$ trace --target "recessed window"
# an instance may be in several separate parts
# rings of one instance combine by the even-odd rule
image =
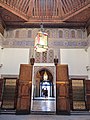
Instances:
[[[59,30],[59,38],[63,38],[63,31],[61,30]]]
[[[71,32],[71,38],[75,38],[75,31],[73,29]]]
[[[19,31],[18,29],[15,33],[15,38],[19,38]]]
[[[31,38],[31,30],[28,30],[28,38]]]

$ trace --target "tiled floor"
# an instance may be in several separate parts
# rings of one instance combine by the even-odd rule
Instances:
[[[90,112],[88,112],[88,114],[86,114],[86,113],[81,115],[82,114],[74,115],[57,115],[55,114],[51,115],[53,114],[49,115],[40,115],[36,114],[38,115],[33,114],[25,115],[18,115],[12,114],[14,115],[6,114],[8,115],[4,114],[1,114],[0,116],[0,120],[90,120],[90,113],[89,115]],[[35,111],[52,111],[50,110],[55,111],[55,99],[51,99],[45,98],[47,99],[43,98],[45,99],[41,98],[38,98],[40,99],[36,98],[36,100],[33,101],[33,106],[32,110]]]
[[[61,115],[0,115],[0,120],[90,120],[90,115],[76,115],[78,116],[74,115],[67,116]]]

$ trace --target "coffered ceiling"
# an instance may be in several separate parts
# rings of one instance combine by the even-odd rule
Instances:
[[[0,0],[0,16],[1,18],[4,22],[7,27],[40,27],[40,24],[43,23],[45,27],[84,27],[88,24],[90,24],[90,0]]]

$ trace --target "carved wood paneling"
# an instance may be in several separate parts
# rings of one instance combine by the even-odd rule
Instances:
[[[59,109],[62,114],[63,111],[63,114],[67,114],[64,112],[67,112],[68,106],[69,108],[68,99],[67,98],[61,97],[59,99],[58,97],[57,109],[56,108],[57,112]],[[59,103],[59,104],[58,105],[58,103]]]
[[[87,109],[90,110],[90,80],[86,80],[86,99]]]
[[[68,70],[68,65],[57,65],[56,68],[56,113],[59,114],[69,114],[70,112],[70,107],[69,92],[69,85]]]
[[[2,99],[2,94],[3,82],[5,80],[1,79],[0,80],[0,103]]]
[[[30,113],[31,103],[31,98],[32,84],[32,65],[26,64],[21,64],[20,67],[20,74],[18,86],[18,93],[17,104],[16,113],[19,114],[26,114]]]
[[[69,95],[67,85],[61,84],[60,83],[59,89],[60,89],[58,94],[63,97],[63,96],[66,97],[64,96],[68,97],[68,93]]]
[[[68,66],[66,65],[57,65],[57,74],[56,72],[57,76],[57,80],[67,81],[68,79]]]
[[[43,21],[43,22],[47,24],[47,23],[56,25],[57,23],[62,24],[63,24],[63,21],[70,21],[74,24],[72,21],[74,20],[76,26],[77,22],[80,23],[80,19],[81,20],[83,24],[83,22],[87,22],[89,18],[90,10],[90,1],[88,0],[82,0],[84,1],[76,0],[77,1],[70,0],[66,1],[68,0],[16,0],[18,1],[10,0],[1,0],[0,2],[0,6],[11,13],[13,13],[12,17],[11,15],[9,20],[10,21],[8,21],[11,26],[11,20],[13,19],[12,24],[14,25],[16,22],[19,25],[21,25],[21,23],[15,21],[18,21],[13,18],[13,15],[15,16],[19,16],[16,18],[18,19],[22,18],[21,19],[26,21],[27,24],[26,25],[34,23],[39,24]],[[4,18],[6,16],[5,22],[7,25],[7,19],[8,15],[4,13],[4,15],[2,14],[0,15]],[[88,13],[88,16],[85,14]],[[2,10],[0,11],[1,13],[2,11]],[[79,17],[80,16],[82,17]],[[85,26],[85,23],[84,24]]]
[[[31,78],[32,74],[32,67],[28,64],[23,65],[25,64],[21,64],[20,69],[20,81],[23,81],[21,80],[25,81],[29,81],[33,78]]]

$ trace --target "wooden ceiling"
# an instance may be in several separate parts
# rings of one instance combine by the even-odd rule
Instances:
[[[90,22],[90,0],[0,0],[0,16],[1,18],[4,22],[7,27],[40,27],[41,22],[42,23],[47,27],[84,27],[88,24],[86,23],[90,24],[89,20]]]

